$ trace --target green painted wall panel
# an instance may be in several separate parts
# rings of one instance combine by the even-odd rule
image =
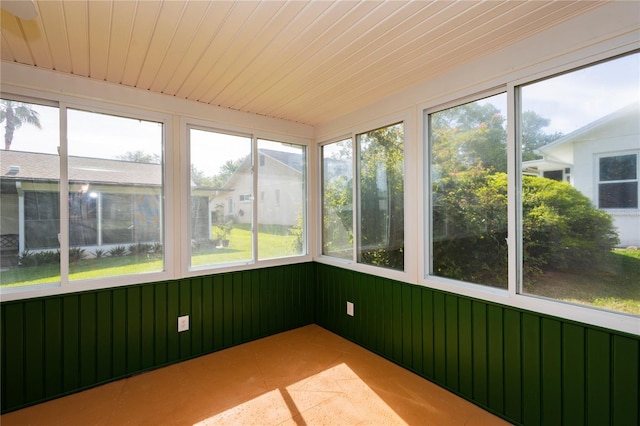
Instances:
[[[626,335],[482,301],[360,273],[340,274],[338,267],[317,264],[316,323],[382,355],[465,397],[516,424],[534,425],[571,424],[625,425],[638,423],[640,337]],[[343,308],[352,280],[357,297],[355,330],[348,333],[330,317],[337,307]],[[393,330],[392,345],[385,330],[385,325]],[[398,351],[398,332],[401,336],[402,352]],[[402,303],[396,303],[399,295]]]
[[[315,310],[315,265],[303,264],[185,279],[177,281],[152,283],[10,302],[0,304],[2,323],[1,355],[2,413],[102,383],[261,337],[312,323]],[[189,314],[190,331],[177,333],[177,316]]]
[[[168,303],[167,299],[168,295],[168,287],[167,283],[159,283],[154,286],[154,295],[155,299],[154,304],[154,313],[155,317],[154,322],[154,340],[155,344],[154,355],[156,365],[162,365],[168,362],[168,321],[167,317],[168,313]]]
[[[57,395],[62,392],[62,313],[62,304],[60,298],[44,299],[45,324],[44,324],[45,366],[45,374],[44,378],[45,386],[45,397],[49,397]]]
[[[126,371],[128,375],[141,369],[141,294],[139,286],[127,288],[126,306],[127,304],[126,340],[126,359],[127,367]]]
[[[433,293],[433,339],[434,361],[434,380],[445,387],[447,385],[446,378],[446,318],[445,297],[445,293]]]
[[[411,312],[411,333],[410,333],[412,353],[411,364],[413,370],[419,374],[424,374],[423,353],[423,338],[421,330],[422,330],[423,319],[422,296],[422,291],[416,286],[410,286]]]
[[[202,307],[202,278],[196,278],[188,281],[185,285],[191,287],[190,299],[188,301],[188,313],[190,317],[190,328],[189,332],[190,338],[190,346],[189,355],[194,354],[202,353],[203,349],[203,330]]]
[[[458,358],[457,362],[459,373],[459,385],[458,392],[468,398],[473,398],[473,358],[472,304],[470,300],[465,298],[459,298],[457,307],[458,313]]]
[[[612,423],[622,425],[624,424],[635,425],[639,424],[638,401],[640,401],[640,396],[639,392],[640,388],[639,367],[640,360],[639,343],[638,339],[632,339],[620,336],[613,336],[612,347],[612,388],[613,414]]]
[[[563,411],[563,425],[585,425],[585,349],[584,328],[580,326],[572,324],[563,324],[562,327],[562,389]]]
[[[473,399],[485,407],[488,403],[488,388],[489,384],[488,371],[488,345],[487,336],[488,332],[487,319],[487,304],[477,301],[472,302],[472,317],[473,325],[472,324],[473,339]]]
[[[80,387],[79,367],[80,363],[79,330],[79,297],[76,295],[68,295],[63,298],[63,387],[63,391],[68,392]]]
[[[504,327],[504,406],[504,412],[507,417],[518,422],[522,421],[522,378],[521,327],[521,316],[519,312],[511,309],[505,309],[503,313]]]
[[[96,382],[97,378],[97,343],[96,339],[97,333],[97,319],[96,315],[97,305],[97,293],[81,294],[79,299],[80,319],[79,323],[80,329],[80,340],[79,344],[80,350],[80,386],[84,387]]]
[[[167,353],[167,362],[177,362],[180,358],[180,336],[177,331],[177,318],[187,312],[180,311],[180,281],[173,281],[168,283],[167,288],[167,315],[166,319]]]
[[[546,318],[542,318],[541,323],[541,382],[542,404],[542,424],[549,425],[561,424],[562,420],[562,345],[561,328],[562,324],[556,320]]]
[[[503,355],[504,351],[503,308],[493,305],[487,305],[487,350],[488,356],[487,360],[488,364],[488,401],[487,405],[499,412],[504,412],[504,372],[503,365],[504,359]]]
[[[24,318],[24,304],[9,304],[3,310],[3,328],[3,340],[2,365],[3,369],[1,377],[1,381],[3,385],[2,400],[6,407],[12,407],[21,405],[26,399],[24,394],[26,389],[25,378],[26,359],[24,349],[26,333]]]
[[[540,340],[541,332],[540,323],[541,319],[539,316],[531,314],[522,314],[522,378],[523,412],[522,416],[524,425],[536,425],[541,424],[541,408],[542,404],[541,397],[541,353]]]
[[[448,388],[454,391],[459,391],[459,353],[458,349],[459,345],[458,320],[458,298],[448,293],[445,297],[445,346],[446,384]]]
[[[140,315],[141,321],[140,331],[141,337],[141,369],[147,369],[151,368],[155,365],[154,348],[154,326],[155,322],[154,307],[154,286],[150,285],[145,285],[141,287],[141,311]]]
[[[423,374],[427,377],[434,377],[435,373],[434,327],[433,306],[433,292],[429,291],[422,291],[422,331],[421,335],[422,339],[423,359]],[[317,285],[320,286],[321,282]]]
[[[25,302],[25,338],[24,342],[25,360],[25,365],[29,367],[25,369],[25,384],[26,382],[25,397],[28,399],[40,399],[44,397],[44,359],[46,355],[44,349],[44,333],[43,302],[40,300]]]

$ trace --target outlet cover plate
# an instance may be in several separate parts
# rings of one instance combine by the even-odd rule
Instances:
[[[347,302],[347,315],[352,316],[354,316],[354,304],[351,302]]]
[[[178,332],[188,331],[189,329],[189,315],[184,315],[186,316],[182,316],[178,317]]]

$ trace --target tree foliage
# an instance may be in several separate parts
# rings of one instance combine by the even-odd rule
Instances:
[[[437,275],[470,282],[506,288],[507,272],[507,175],[478,167],[467,172],[442,178],[434,187],[434,219],[433,268]],[[535,275],[547,270],[570,270],[575,268],[588,269],[596,265],[618,241],[611,217],[593,206],[589,199],[567,183],[539,177],[523,176],[522,188],[523,244],[524,275]]]
[[[19,129],[24,124],[29,124],[34,126],[39,129],[42,127],[39,119],[39,113],[28,104],[20,102],[5,100],[0,101],[0,123],[5,122],[5,149],[10,151],[15,131]]]

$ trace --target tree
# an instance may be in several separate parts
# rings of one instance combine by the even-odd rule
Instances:
[[[142,163],[156,164],[160,164],[161,160],[159,155],[154,153],[147,153],[141,150],[136,151],[129,151],[124,154],[117,156],[116,158],[123,161]]]
[[[522,146],[522,161],[528,161],[542,158],[534,152],[537,149],[561,137],[562,133],[558,132],[552,133],[546,133],[542,130],[549,125],[550,120],[537,114],[535,111],[526,111],[522,113],[521,124]]]
[[[14,132],[24,124],[29,124],[41,129],[41,124],[39,118],[39,113],[26,103],[5,100],[1,100],[0,119],[0,123],[5,122],[5,149],[10,150],[14,135]]]

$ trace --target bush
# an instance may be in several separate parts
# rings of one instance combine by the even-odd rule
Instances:
[[[506,287],[507,275],[507,178],[505,173],[493,173],[487,169],[478,168],[440,179],[434,186],[434,230],[433,255],[435,272],[441,276],[477,283]],[[588,198],[566,183],[538,177],[523,176],[522,186],[523,246],[524,271],[525,275],[534,275],[549,270],[563,270],[594,267],[618,241],[611,217],[593,206]]]
[[[127,255],[127,251],[126,247],[120,245],[110,249],[108,252],[110,257],[119,257]]]

